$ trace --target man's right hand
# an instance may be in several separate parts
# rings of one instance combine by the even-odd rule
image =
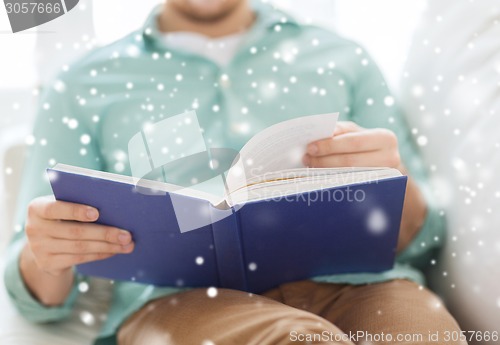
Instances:
[[[45,272],[53,275],[57,275],[73,267],[74,265],[108,258],[119,253],[130,253],[133,249],[133,242],[129,232],[112,227],[94,224],[99,216],[98,210],[89,206],[54,200],[52,197],[43,197],[32,200],[28,208],[28,214],[25,229],[30,249],[39,268]]]
[[[79,264],[108,258],[118,253],[123,254],[132,253],[134,246],[131,234],[125,230],[93,223],[99,218],[98,210],[89,206],[60,201],[56,201],[53,197],[40,197],[32,201],[29,206],[25,230],[28,242],[22,253],[20,263],[21,272],[28,287],[41,302],[50,305],[61,303],[66,296],[58,296],[57,290],[63,295],[69,293],[73,279],[72,266]]]

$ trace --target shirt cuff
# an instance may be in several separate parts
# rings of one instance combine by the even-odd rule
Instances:
[[[8,256],[4,276],[5,285],[8,293],[15,306],[26,319],[32,322],[41,323],[61,320],[67,317],[71,314],[73,306],[78,295],[78,290],[76,280],[68,297],[62,305],[53,307],[49,307],[42,304],[31,295],[24,282],[20,272],[19,261],[20,254],[24,244],[24,240],[19,240],[15,243],[12,243]]]

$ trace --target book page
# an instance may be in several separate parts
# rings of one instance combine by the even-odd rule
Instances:
[[[227,183],[230,191],[233,191],[246,185],[248,180],[253,178],[282,170],[303,168],[302,158],[306,151],[307,145],[311,142],[333,136],[338,117],[338,113],[332,113],[328,114],[314,115],[301,117],[278,123],[263,130],[250,139],[240,151],[239,161],[228,171]]]
[[[334,187],[345,186],[360,183],[377,183],[385,179],[403,176],[399,170],[391,168],[356,168],[335,168],[313,169],[300,169],[300,172],[294,170],[283,172],[283,175],[291,177],[289,178],[264,181],[250,185],[232,192],[229,199],[232,206],[244,203],[248,201],[271,199],[279,199],[290,195],[313,191],[320,191]]]

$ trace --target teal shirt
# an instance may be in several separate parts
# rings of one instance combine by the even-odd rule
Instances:
[[[441,245],[444,233],[443,219],[433,205],[426,184],[426,175],[417,152],[412,135],[398,107],[394,103],[379,69],[363,48],[324,29],[299,23],[289,16],[268,6],[254,5],[257,16],[256,22],[245,36],[242,45],[229,65],[222,67],[201,56],[169,48],[156,28],[157,8],[141,29],[108,46],[96,50],[61,73],[58,80],[46,87],[34,128],[34,144],[30,147],[20,200],[17,221],[22,230],[27,205],[32,198],[52,193],[44,170],[58,162],[122,174],[130,174],[127,150],[128,140],[148,122],[153,122],[195,108],[206,138],[211,146],[239,149],[255,134],[274,123],[300,116],[339,111],[341,120],[351,120],[366,128],[381,127],[392,129],[398,136],[401,155],[412,176],[422,188],[429,205],[424,226],[409,247],[398,256],[396,266],[390,271],[374,274],[356,274],[314,277],[315,281],[357,284],[379,282],[399,278],[410,279],[423,285],[422,274],[417,270],[428,263],[434,250]],[[58,307],[46,308],[36,301],[25,288],[18,267],[19,252],[26,240],[24,231],[17,232],[10,247],[5,282],[12,301],[26,318],[36,322],[56,321],[67,317],[79,292],[76,285],[66,302]],[[150,299],[177,292],[180,288],[160,288],[128,282],[115,282],[113,303],[101,336],[113,335],[123,320]]]

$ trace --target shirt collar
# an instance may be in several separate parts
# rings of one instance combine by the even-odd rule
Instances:
[[[261,36],[268,30],[274,30],[277,25],[284,26],[289,26],[300,27],[300,25],[296,19],[290,15],[278,9],[274,6],[263,2],[263,0],[255,0],[251,2],[252,8],[257,16],[256,20],[248,32],[248,37]],[[163,33],[159,31],[157,20],[158,16],[162,10],[162,5],[157,5],[150,13],[140,32],[146,44],[149,44],[158,49],[164,50],[169,49],[162,37]]]

